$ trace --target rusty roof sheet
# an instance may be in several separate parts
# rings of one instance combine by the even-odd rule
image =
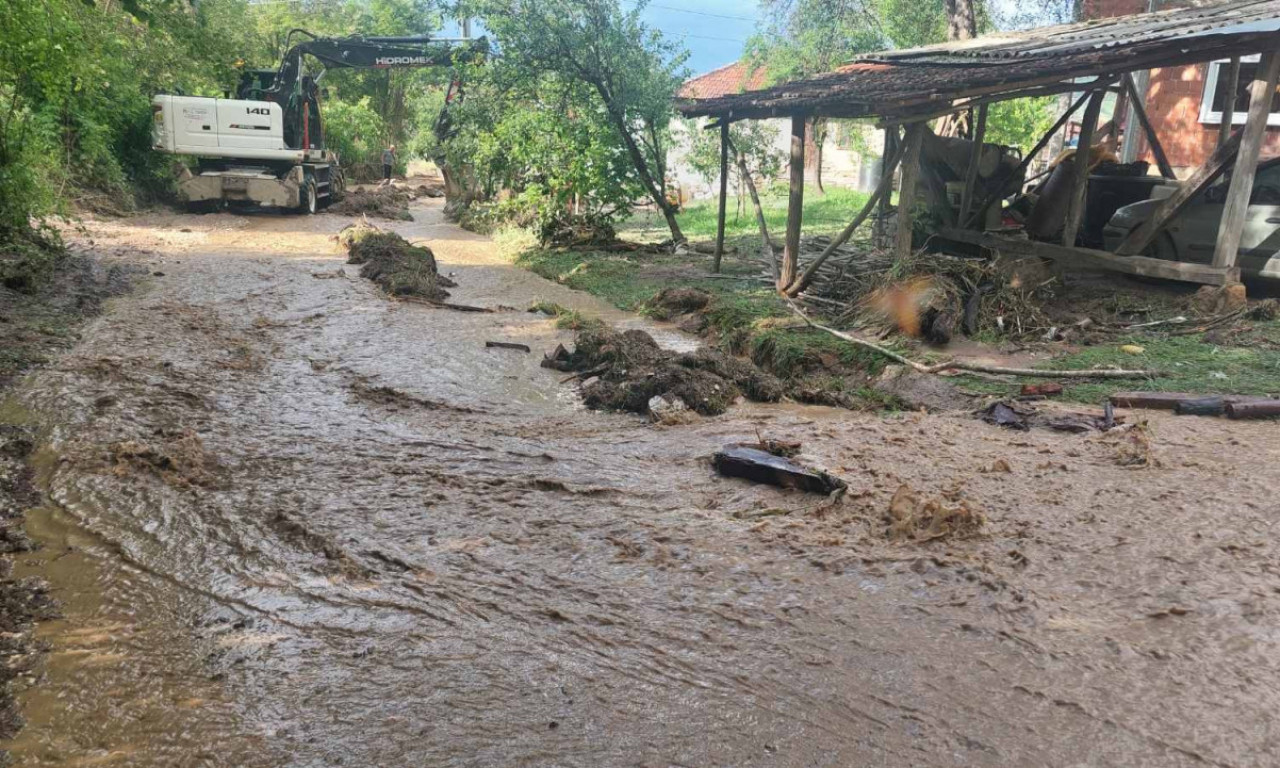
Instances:
[[[1280,0],[1232,0],[1227,2],[1015,32],[986,35],[970,40],[866,55],[833,71],[769,88],[706,99],[683,99],[677,105],[688,116],[715,115],[736,119],[808,114],[836,117],[906,119],[935,113],[957,99],[1014,97],[1075,79],[1163,66],[1175,66],[1280,48]]]

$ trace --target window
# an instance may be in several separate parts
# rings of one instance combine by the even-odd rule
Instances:
[[[1229,60],[1210,62],[1206,79],[1200,114],[1200,123],[1221,125],[1224,121],[1224,113],[1229,97],[1228,92],[1229,86],[1225,81],[1229,68]],[[1235,83],[1233,125],[1242,125],[1246,120],[1249,103],[1250,88],[1257,70],[1259,59],[1258,55],[1241,57],[1239,80]],[[1274,126],[1280,126],[1280,87],[1273,96],[1268,124]]]

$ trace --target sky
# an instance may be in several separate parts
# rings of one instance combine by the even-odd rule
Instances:
[[[669,38],[682,41],[691,54],[686,64],[693,77],[736,61],[741,57],[746,39],[755,31],[759,10],[755,0],[652,0],[642,14],[645,22]],[[634,0],[619,0],[626,9],[636,6]],[[456,25],[449,23],[444,31],[448,34],[456,34]]]

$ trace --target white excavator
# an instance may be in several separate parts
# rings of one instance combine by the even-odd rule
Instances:
[[[296,34],[307,39],[289,47],[278,70],[250,70],[243,73],[234,97],[215,98],[157,94],[153,100],[153,148],[161,152],[198,158],[194,170],[184,165],[179,172],[178,196],[190,210],[213,210],[231,201],[312,213],[341,198],[345,185],[339,158],[326,147],[319,83],[328,69],[449,66],[482,58],[489,52],[486,39],[446,40],[423,37],[369,37],[319,38],[303,30],[292,30],[286,40],[287,46]],[[320,63],[314,77],[304,68],[308,56]],[[455,95],[455,82],[446,98],[446,110]]]

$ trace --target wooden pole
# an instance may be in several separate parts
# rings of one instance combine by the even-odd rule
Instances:
[[[1213,260],[1213,266],[1230,269],[1236,266],[1237,255],[1255,175],[1258,157],[1266,132],[1267,122],[1280,71],[1280,53],[1271,52],[1263,55],[1251,87],[1249,111],[1240,142],[1240,147],[1225,204]]]
[[[915,204],[917,183],[919,178],[921,149],[925,127],[925,123],[912,123],[907,126],[905,141],[906,145],[902,161],[901,183],[897,213],[897,231],[895,243],[895,259],[905,259],[912,253],[913,211]]]
[[[885,125],[883,129],[884,137],[882,155],[882,166],[881,183],[885,183],[886,176],[891,190],[893,171],[887,169],[891,156],[897,154],[898,140],[898,125]],[[891,195],[887,193],[879,199],[876,221],[873,238],[877,248],[883,241],[889,204]]]
[[[716,245],[713,258],[713,266],[712,270],[715,274],[720,272],[725,238],[727,197],[728,189],[728,149],[729,127],[728,121],[722,119],[720,126],[720,182]]]
[[[869,199],[851,222],[823,251],[806,269],[797,282],[787,288],[786,295],[796,297],[808,287],[825,261],[841,246],[845,243],[878,205],[889,196],[894,171],[902,157],[904,147],[900,146],[895,152],[893,157],[885,167],[879,183]]]
[[[1106,94],[1105,90],[1099,89],[1093,91],[1082,118],[1081,130],[1074,159],[1072,195],[1064,226],[1062,244],[1073,247],[1083,220],[1091,159],[1091,151],[1092,141],[1103,100]]]
[[[1222,120],[1217,140],[1217,146],[1222,146],[1233,131],[1234,125],[1235,103],[1240,71],[1240,57],[1231,57],[1226,73],[1225,86],[1227,87],[1226,96],[1222,114]],[[1221,89],[1224,85],[1224,81],[1220,79],[1217,87]],[[1220,69],[1220,78],[1222,70]]]
[[[782,266],[778,284],[779,290],[783,290],[795,280],[798,270],[798,262],[803,211],[805,136],[807,121],[804,115],[793,115],[791,121],[790,164],[790,190]]]
[[[1132,111],[1145,135],[1162,176],[1169,179],[1176,178],[1158,136],[1151,123],[1136,85],[1131,74],[1126,74],[1123,79],[1125,89],[1129,95],[1132,106]],[[1133,135],[1127,135],[1125,141],[1134,141],[1137,137]]]
[[[959,222],[967,222],[973,201],[985,134],[988,111],[988,104],[982,104],[978,109],[973,134],[973,144],[966,170],[959,217]]]

